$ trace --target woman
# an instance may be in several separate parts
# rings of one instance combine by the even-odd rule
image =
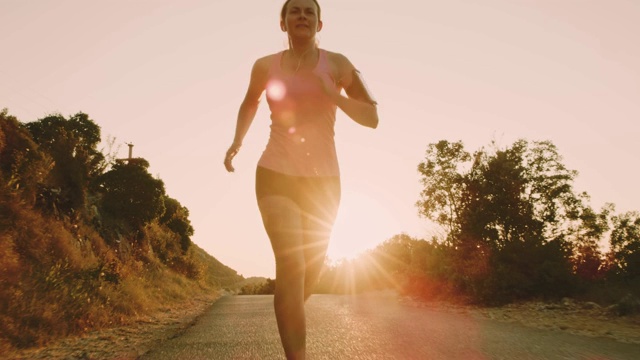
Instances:
[[[353,120],[366,127],[376,128],[378,124],[376,102],[368,92],[361,75],[344,55],[320,49],[317,45],[315,34],[323,28],[319,3],[315,0],[287,0],[282,6],[280,27],[289,37],[289,46],[287,50],[260,58],[254,63],[247,92],[239,110],[234,140],[226,155],[224,163],[227,170],[233,172],[232,160],[239,150],[243,140],[255,116],[261,95],[265,90],[272,120],[269,141],[258,163],[256,174],[256,195],[264,226],[273,248],[276,264],[276,284],[274,307],[283,348],[288,359],[304,359],[306,330],[304,304],[312,292],[321,271],[340,199],[339,169],[334,142],[335,109],[339,108]],[[343,89],[348,96],[340,94]]]

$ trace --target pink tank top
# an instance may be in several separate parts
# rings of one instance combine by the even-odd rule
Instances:
[[[269,71],[266,89],[266,95],[271,114],[270,138],[257,165],[285,174],[297,176],[340,176],[334,139],[334,128],[336,117],[336,106],[324,92],[315,76],[326,76],[332,79],[325,50],[319,49],[319,58],[316,66],[312,71],[301,70],[294,74],[283,73],[281,66],[281,62],[284,51],[275,55]]]

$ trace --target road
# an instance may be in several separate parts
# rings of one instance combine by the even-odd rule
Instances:
[[[462,314],[406,305],[398,301],[395,296],[378,294],[357,296],[313,295],[307,303],[307,339],[308,359],[484,359],[640,359],[640,345],[620,343],[610,339],[579,336],[552,330],[542,330]],[[227,296],[220,299],[185,332],[144,355],[143,360],[258,359],[284,359],[272,306],[273,296]]]

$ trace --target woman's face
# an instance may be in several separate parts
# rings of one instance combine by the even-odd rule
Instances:
[[[290,36],[301,37],[313,37],[322,27],[322,23],[318,17],[318,8],[313,0],[290,0],[287,6],[284,18],[281,22],[282,30],[287,32]]]

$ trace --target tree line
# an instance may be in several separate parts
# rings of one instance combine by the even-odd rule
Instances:
[[[165,261],[184,255],[189,249],[194,231],[189,219],[189,211],[177,200],[167,195],[163,181],[154,177],[148,172],[149,162],[143,158],[117,159],[113,153],[105,154],[97,148],[101,141],[100,127],[86,114],[78,113],[67,118],[59,114],[50,115],[36,121],[23,124],[8,116],[6,108],[2,113],[3,123],[4,143],[0,165],[6,178],[6,191],[20,192],[25,200],[43,213],[74,224],[81,222],[91,224],[108,244],[115,244],[124,239],[137,240],[142,247],[148,245]],[[153,222],[175,234],[175,240],[159,245],[149,238],[150,244],[143,244],[145,227]]]
[[[321,291],[347,292],[393,286],[411,294],[424,297],[453,296],[477,303],[497,304],[530,299],[558,299],[566,296],[583,297],[609,304],[629,295],[633,296],[633,308],[640,311],[640,213],[634,211],[616,214],[614,204],[608,204],[597,210],[590,206],[588,193],[575,191],[573,183],[578,173],[566,167],[556,146],[550,141],[529,141],[521,139],[503,149],[493,143],[470,154],[461,142],[440,141],[428,145],[425,158],[417,167],[423,189],[416,204],[419,214],[442,227],[442,234],[429,239],[417,239],[404,234],[397,235],[357,259],[328,266],[320,285]]]

